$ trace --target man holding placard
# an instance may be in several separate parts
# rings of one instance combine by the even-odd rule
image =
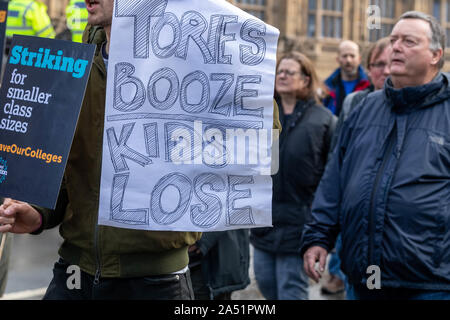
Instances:
[[[203,120],[209,128],[218,124],[221,133],[231,126],[236,129],[272,129],[275,113],[272,109],[276,46],[278,31],[234,7],[226,2],[202,1],[210,16],[210,31],[200,30],[206,22],[201,13],[191,11],[180,1],[156,0],[140,1],[137,7],[132,0],[86,0],[88,23],[82,41],[95,44],[97,48],[80,116],[55,210],[48,210],[9,199],[0,208],[0,231],[37,234],[61,223],[60,232],[65,240],[59,251],[61,260],[55,264],[54,277],[43,299],[192,299],[193,295],[188,266],[188,247],[200,239],[201,231],[216,231],[270,225],[271,181],[269,173],[261,177],[259,170],[261,161],[248,168],[237,167],[241,172],[228,169],[227,164],[206,166],[203,162],[177,167],[170,167],[177,153],[160,154],[158,147],[163,145],[174,150],[178,147],[170,136],[157,133],[181,122]],[[159,95],[157,80],[143,92],[139,78],[129,75],[135,68],[128,62],[118,63],[109,55],[114,4],[117,14],[127,29],[137,27],[133,45],[124,45],[131,37],[116,40],[112,53],[117,58],[123,48],[135,56],[129,60],[140,64],[160,62],[174,51],[164,41],[147,32],[162,31],[165,25],[173,27],[175,38],[184,33],[175,60],[184,67],[156,71],[153,76],[172,81],[181,74],[181,86],[170,86],[168,94]],[[118,137],[111,121],[137,115],[130,113],[140,107],[148,107],[147,99],[153,108],[151,113],[139,114],[135,120],[156,119],[161,122],[143,122],[143,136],[137,138],[133,131],[135,123],[126,120]],[[232,56],[224,51],[238,50],[234,57],[242,66],[243,75],[224,73],[231,66]],[[185,94],[199,83],[207,89],[201,95],[200,103]],[[200,70],[185,75],[191,66],[188,59],[199,59],[204,70],[211,73],[210,77]],[[108,78],[108,86],[119,86],[119,90],[106,91],[108,62],[115,76]],[[142,190],[124,190],[138,179],[143,179]],[[111,115],[108,104],[114,96],[116,115]],[[151,38],[154,55],[149,60],[149,46],[144,43]],[[171,12],[164,12],[168,4],[177,9],[178,16]],[[130,99],[130,92],[144,95],[144,99]],[[174,200],[165,194],[174,189],[179,191]],[[127,209],[123,207],[145,208],[151,195],[150,209]],[[227,24],[241,30],[232,34],[227,28]],[[136,69],[145,74],[150,72],[145,65]],[[183,110],[176,110],[176,100],[181,100]],[[238,23],[238,15],[243,15],[247,21]],[[166,143],[155,144],[162,135]],[[245,74],[256,69],[260,75]],[[200,146],[207,147],[212,144],[200,141]],[[216,15],[218,5],[224,14]],[[233,43],[234,48],[226,47],[225,42]],[[130,169],[141,172],[130,176]],[[145,144],[141,153],[134,150]],[[154,27],[146,29],[151,19]],[[235,16],[225,15],[227,11],[234,12]],[[242,45],[235,41],[240,34]],[[208,38],[208,46],[204,45],[204,38]],[[199,48],[204,55],[194,53]],[[188,55],[189,43],[193,54]],[[271,165],[270,158],[263,165]],[[253,169],[253,176],[246,174]],[[261,83],[262,90],[255,89]],[[185,170],[184,174],[174,172]]]
[[[0,209],[0,231],[37,234],[62,222],[60,232],[65,240],[59,251],[61,258],[55,265],[53,279],[43,299],[192,299],[193,295],[187,266],[188,260],[187,247],[200,238],[200,233],[190,232],[152,232],[138,231],[98,226],[97,219],[100,169],[102,141],[103,119],[106,84],[106,73],[105,60],[107,62],[114,0],[98,0],[94,2],[86,1],[89,17],[89,25],[85,31],[84,42],[89,42],[97,45],[97,49],[66,171],[55,210],[44,209],[13,200],[7,199]],[[81,279],[76,279],[79,274],[81,268]]]

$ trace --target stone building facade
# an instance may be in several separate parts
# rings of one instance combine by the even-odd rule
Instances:
[[[337,67],[336,57],[338,43],[344,39],[349,39],[358,43],[364,51],[370,43],[389,34],[397,18],[404,12],[411,10],[416,10],[432,14],[437,17],[447,31],[447,47],[450,47],[450,0],[226,0],[279,29],[280,33],[279,51],[299,50],[305,53],[315,62],[319,75],[323,79],[333,70]],[[63,30],[65,25],[64,10],[69,0],[44,0],[48,5],[49,13],[56,27],[57,32]],[[450,60],[450,49],[446,49],[446,60]],[[443,69],[450,71],[449,61]]]
[[[421,11],[435,16],[446,30],[447,34],[447,48],[450,48],[450,0],[228,0],[228,1],[261,18],[268,23],[277,27],[280,31],[279,51],[299,50],[305,53],[314,61],[320,77],[323,79],[327,76],[338,66],[336,61],[337,49],[339,42],[346,38],[358,43],[364,51],[372,42],[389,35],[396,20],[403,13],[410,10]],[[450,59],[450,49],[446,49],[446,61]],[[445,71],[450,71],[450,61],[444,67]]]

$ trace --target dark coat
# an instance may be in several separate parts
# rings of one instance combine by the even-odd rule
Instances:
[[[291,117],[287,121],[280,101],[280,118],[282,122],[283,130],[280,137],[279,166],[278,172],[272,176],[273,182],[273,190],[272,211],[273,227],[251,229],[251,243],[257,248],[271,252],[298,253],[300,248],[302,229],[310,214],[310,209],[315,191],[324,170],[330,145],[336,122],[336,118],[325,107],[316,104],[314,100],[305,102],[299,101]]]
[[[350,114],[356,107],[361,105],[360,101],[362,101],[366,98],[368,94],[374,91],[374,86],[370,85],[369,87],[361,91],[354,92],[346,97],[343,104],[341,112],[336,125],[336,129],[333,136],[328,158],[329,160],[335,147],[342,127],[344,122]]]
[[[205,282],[213,296],[232,291],[244,289],[250,283],[249,272],[249,236],[247,228],[246,229],[232,230],[217,232],[206,232],[196,244],[201,251],[202,255],[201,264],[202,272]]]
[[[374,91],[361,103],[365,105],[356,108],[344,124],[336,147],[317,191],[312,210],[312,221],[305,227],[303,253],[311,246],[318,245],[329,251],[334,245],[337,234],[342,233],[341,267],[351,283],[365,285],[368,277],[367,268],[371,265],[380,266],[382,287],[398,287],[434,290],[450,290],[450,91],[448,75],[440,74],[431,83],[421,86],[394,90],[389,78],[383,90]]]

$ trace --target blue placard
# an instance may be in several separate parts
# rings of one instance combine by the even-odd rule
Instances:
[[[95,46],[59,40],[14,35],[0,92],[0,195],[48,208],[55,207],[64,171],[74,134],[92,63]]]

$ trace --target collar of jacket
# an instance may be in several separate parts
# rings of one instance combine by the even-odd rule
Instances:
[[[285,124],[287,131],[292,128],[296,126],[297,122],[300,120],[306,109],[310,107],[315,105],[316,103],[314,99],[310,99],[308,100],[297,100],[295,107],[288,124]],[[284,118],[285,116],[283,108],[281,108],[283,117]],[[281,100],[279,104],[280,106],[281,104]]]
[[[391,77],[388,78],[385,83],[384,91],[386,99],[394,112],[399,114],[410,113],[416,110],[427,107],[450,97],[450,91],[448,85],[448,78],[439,72],[431,82],[420,86],[412,87],[407,87],[399,89],[394,88],[392,82]]]
[[[88,24],[84,31],[83,36],[83,43],[88,43],[96,45],[96,49],[93,64],[97,66],[102,74],[105,76],[107,71],[103,59],[101,52],[102,46],[106,39],[106,34],[103,27],[95,26]]]
[[[315,100],[311,98],[312,99],[304,100],[298,99],[294,108],[292,115],[295,116],[302,112],[305,109],[310,106],[315,105]],[[285,116],[285,113],[282,104],[282,102],[281,98],[277,96],[275,99],[279,107],[279,111],[280,115]]]
[[[338,86],[341,81],[341,68],[338,68],[325,80],[325,84],[330,88],[334,88]],[[358,84],[361,80],[365,80],[368,81],[368,78],[360,64],[358,67]]]

